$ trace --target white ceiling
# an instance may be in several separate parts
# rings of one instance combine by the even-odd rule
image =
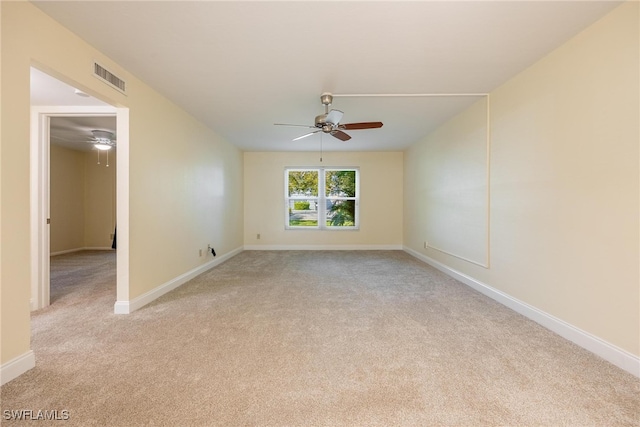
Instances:
[[[116,135],[116,119],[115,114],[111,116],[72,116],[50,117],[50,143],[81,151],[91,151],[94,147],[88,142],[93,135],[92,130],[102,130],[110,132]],[[58,106],[105,107],[109,105],[83,93],[79,95],[74,87],[56,79],[37,69],[32,67],[30,71],[30,105],[35,106]]]
[[[30,70],[30,87],[31,95],[30,102],[32,106],[88,106],[107,107],[109,105],[95,98],[82,93],[79,95],[74,87],[54,78],[43,72],[33,67]]]
[[[92,131],[97,130],[110,132],[116,135],[116,118],[114,114],[113,116],[89,116],[85,117],[71,116],[51,117],[50,122],[50,143],[81,151],[90,151],[94,149],[92,139],[93,135]]]
[[[403,150],[480,97],[338,97],[342,94],[368,94],[481,93],[490,92],[617,6],[619,1],[313,1],[114,1],[33,1],[38,7],[219,133],[223,137],[243,150],[318,150],[319,135],[294,142],[290,140],[307,132],[304,128],[273,126],[274,123],[313,124],[314,117],[324,111],[319,98],[323,91],[336,95],[332,107],[346,112],[342,122],[384,121],[383,129],[348,131],[353,138],[346,143],[325,135],[324,150]]]

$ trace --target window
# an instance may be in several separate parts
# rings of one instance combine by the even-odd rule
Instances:
[[[285,200],[286,204],[285,221],[286,229],[357,229],[359,225],[358,215],[359,211],[359,169],[321,168],[286,168],[285,173]]]

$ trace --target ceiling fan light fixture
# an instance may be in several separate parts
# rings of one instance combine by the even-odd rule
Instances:
[[[102,130],[92,130],[93,138],[88,142],[94,145],[97,149],[105,151],[110,149],[116,145],[115,135],[111,132]]]
[[[101,130],[93,130],[91,131],[95,140],[101,140],[112,141],[116,138],[112,132]]]

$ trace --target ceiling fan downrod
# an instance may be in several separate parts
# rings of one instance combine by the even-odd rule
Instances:
[[[333,124],[327,122],[327,117],[329,113],[329,107],[332,103],[333,97],[331,93],[325,92],[320,97],[322,105],[324,106],[324,114],[316,116],[315,121],[315,126],[321,130],[326,133],[330,133],[333,129]]]
[[[328,112],[328,109],[332,102],[333,97],[331,93],[326,92],[321,95],[321,102],[324,106],[325,110],[325,114],[329,113]]]

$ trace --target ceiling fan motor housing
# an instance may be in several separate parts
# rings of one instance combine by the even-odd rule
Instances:
[[[315,117],[315,126],[318,128],[322,128],[327,122],[326,123],[327,114],[322,114]]]
[[[325,133],[331,133],[336,130],[337,126],[337,123],[332,123],[327,121],[327,114],[323,114],[323,115],[316,116],[315,121],[315,127],[322,130]]]

